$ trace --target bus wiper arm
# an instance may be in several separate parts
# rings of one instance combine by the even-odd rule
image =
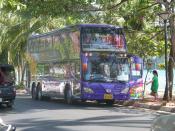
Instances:
[[[122,83],[126,83],[127,81],[118,80],[117,82]]]

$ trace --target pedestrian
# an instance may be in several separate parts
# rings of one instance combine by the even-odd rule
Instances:
[[[158,88],[159,84],[158,79],[158,74],[156,70],[153,70],[153,77],[151,81],[146,84],[147,85],[151,83],[152,83],[151,87],[151,91],[150,95],[154,96],[154,101],[157,101],[158,95]]]

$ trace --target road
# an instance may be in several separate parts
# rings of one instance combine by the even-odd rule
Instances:
[[[65,104],[62,100],[40,101],[35,101],[31,99],[31,96],[18,96],[12,109],[3,107],[0,107],[0,116],[8,123],[16,125],[18,131],[128,131],[150,131],[150,127],[152,122],[159,114],[153,111],[147,111],[139,109],[133,109],[126,107],[120,107],[116,105],[109,107],[105,105],[99,105],[95,103],[82,103],[78,102],[72,105]]]

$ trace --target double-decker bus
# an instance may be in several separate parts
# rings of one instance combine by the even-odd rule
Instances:
[[[125,37],[122,28],[117,26],[104,24],[79,24],[52,31],[44,34],[39,34],[30,36],[28,40],[27,47],[27,56],[31,58],[34,62],[36,67],[35,71],[29,71],[33,66],[29,65],[26,74],[31,77],[27,77],[27,85],[30,86],[32,97],[33,99],[40,100],[45,97],[51,97],[64,98],[67,103],[71,103],[74,99],[78,99],[84,101],[91,100],[95,100],[99,102],[104,102],[108,104],[113,104],[115,100],[123,100],[138,99],[142,98],[143,93],[142,68],[142,59],[136,56],[128,54],[127,49]]]

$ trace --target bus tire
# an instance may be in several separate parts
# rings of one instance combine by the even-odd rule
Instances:
[[[105,102],[102,100],[96,100],[97,104],[101,104]]]
[[[32,86],[32,93],[31,91],[32,95],[32,99],[34,100],[37,100],[37,91],[35,83],[33,83]]]
[[[85,103],[87,100],[85,99],[81,99],[81,102]]]
[[[10,108],[12,108],[14,104],[14,102],[15,101],[11,100],[7,103],[7,107]]]
[[[37,87],[37,92],[38,100],[41,100],[39,101],[43,100],[42,90],[40,84],[38,84]]]
[[[66,90],[65,88],[65,99],[67,104],[72,104],[73,101],[72,96],[72,92],[71,88],[67,88]]]
[[[44,100],[48,101],[52,98],[49,96],[42,96],[42,100]]]

